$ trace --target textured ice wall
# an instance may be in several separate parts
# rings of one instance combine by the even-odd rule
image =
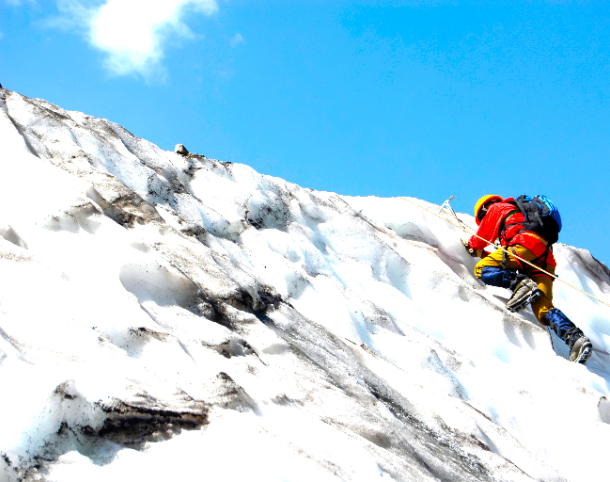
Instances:
[[[587,369],[554,355],[547,332],[527,313],[515,316],[504,309],[507,292],[482,286],[471,276],[474,261],[464,253],[457,229],[399,199],[349,198],[314,191],[257,173],[246,166],[165,152],[114,124],[2,90],[0,96],[0,372],[4,394],[0,401],[0,476],[7,480],[77,480],[197,478],[288,480],[578,481],[603,472],[603,444],[575,445],[564,413],[578,413],[580,438],[603,441],[608,435],[608,315],[602,306],[557,285],[557,303],[585,329],[597,349]],[[608,270],[584,251],[558,245],[559,274],[602,297],[610,293]],[[564,457],[568,444],[574,457]]]

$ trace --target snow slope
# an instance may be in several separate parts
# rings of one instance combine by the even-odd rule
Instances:
[[[605,448],[610,439],[610,337],[610,309],[556,282],[556,302],[590,337],[596,350],[587,367],[567,362],[563,343],[537,324],[531,313],[511,314],[503,307],[509,292],[481,285],[471,275],[474,262],[462,249],[459,229],[401,199],[351,198],[303,188],[252,170],[196,155],[184,158],[136,137],[116,124],[0,89],[0,481],[194,480],[335,481],[586,481],[607,479]],[[610,298],[610,271],[584,250],[557,245],[558,275],[606,301]],[[412,200],[427,208],[439,208],[423,201]]]

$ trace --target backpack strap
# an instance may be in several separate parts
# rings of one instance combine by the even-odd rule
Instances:
[[[523,223],[512,223],[507,225],[506,222],[512,215],[522,212],[519,210],[515,210],[510,212],[501,220],[499,230],[500,243],[502,244],[502,240],[503,238],[507,241],[505,235],[506,237],[506,232],[508,228],[514,226],[522,224]],[[512,201],[511,204],[513,204]]]

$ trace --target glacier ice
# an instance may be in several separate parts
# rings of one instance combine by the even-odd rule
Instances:
[[[565,348],[527,313],[511,314],[504,307],[508,292],[479,284],[471,274],[474,262],[461,247],[460,230],[400,199],[356,198],[303,188],[257,172],[244,165],[224,163],[195,154],[179,155],[137,138],[119,125],[0,89],[0,436],[0,481],[61,480],[202,479],[288,481],[578,481],[603,479],[605,443],[609,439],[610,325],[608,308],[556,282],[556,303],[587,333],[597,350],[586,367],[567,362]],[[559,244],[556,250],[560,277],[603,299],[610,295],[610,272],[585,250]],[[459,215],[472,226],[472,217]],[[421,206],[439,208],[416,199]]]

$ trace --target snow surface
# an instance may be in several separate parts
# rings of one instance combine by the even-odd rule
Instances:
[[[508,291],[481,285],[471,274],[474,263],[461,246],[459,229],[401,199],[351,198],[302,188],[251,169],[198,156],[182,157],[137,138],[118,125],[0,89],[0,481],[204,480],[327,481],[589,481],[607,479],[606,445],[610,440],[610,309],[561,284],[555,282],[555,303],[585,331],[597,349],[587,367],[567,362],[565,345],[537,323],[530,311],[512,315],[504,308]],[[610,299],[610,272],[587,251],[559,244],[556,249],[560,277],[603,299]],[[412,200],[429,209],[439,208],[423,201]],[[472,217],[459,215],[472,226]]]

